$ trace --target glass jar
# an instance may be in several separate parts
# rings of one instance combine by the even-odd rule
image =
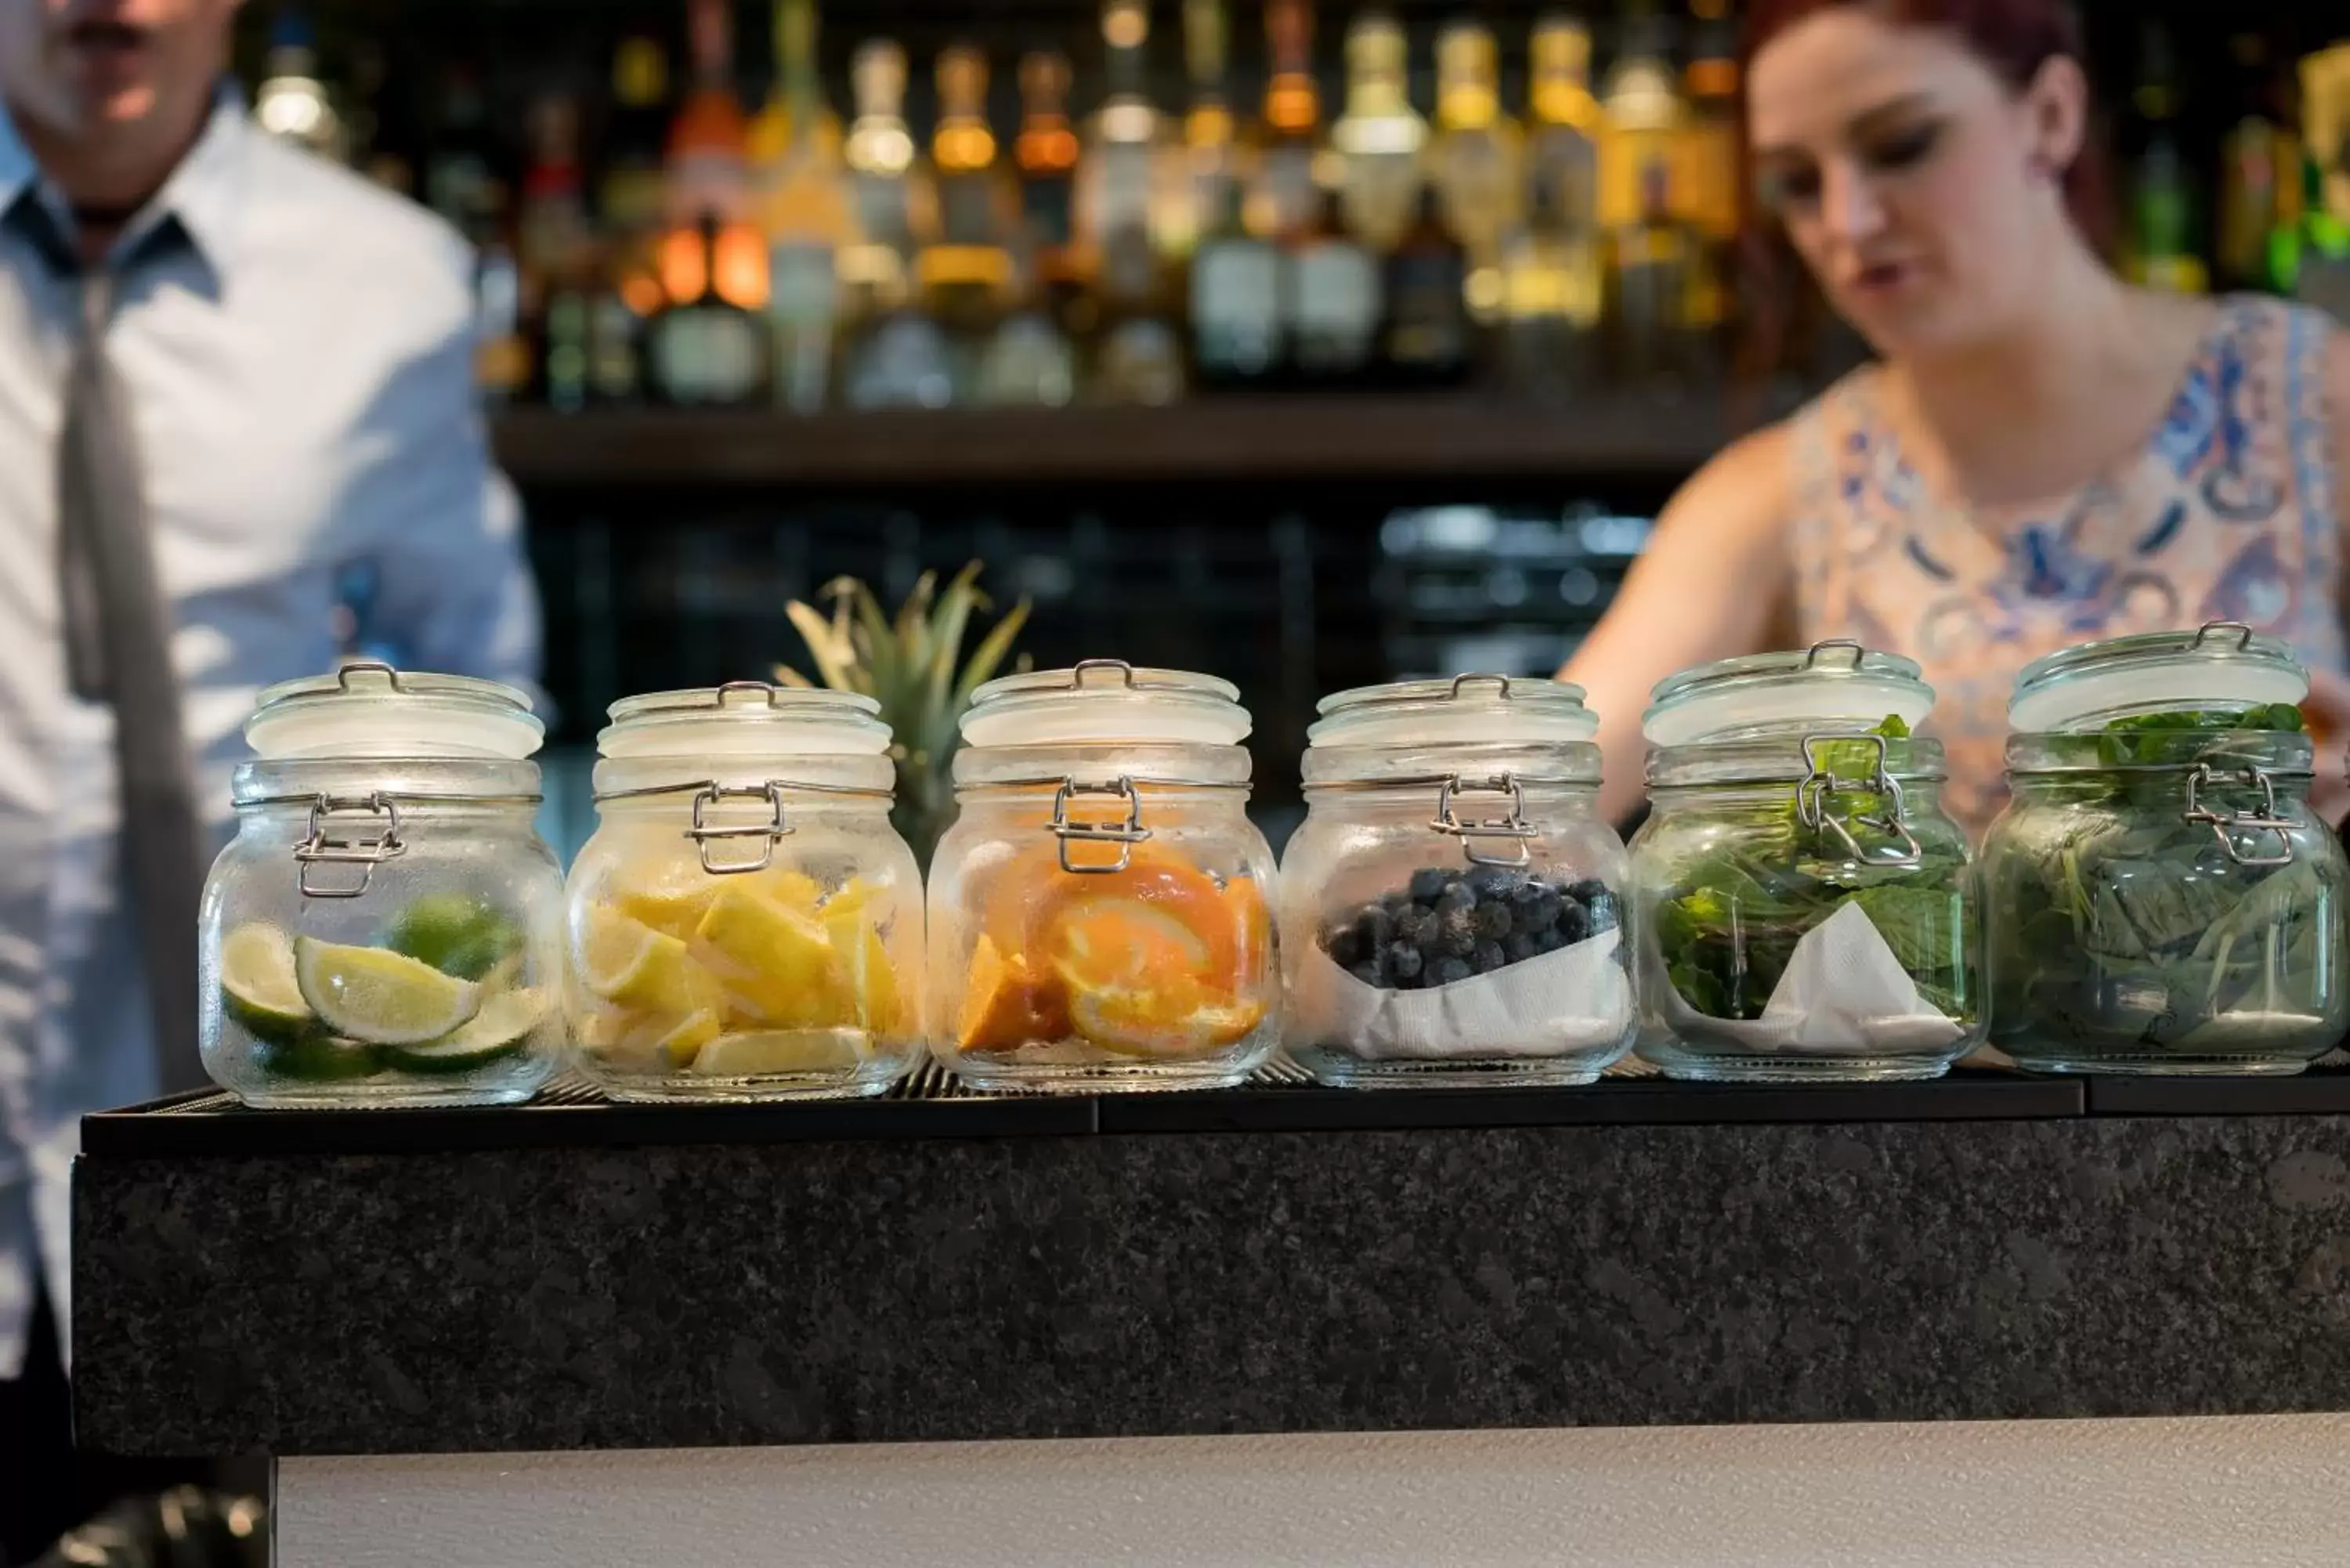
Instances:
[[[936,848],[929,889],[932,1053],[967,1083],[982,1090],[1077,1091],[1214,1087],[1239,1083],[1273,1051],[1280,1028],[1272,852],[1244,812],[1250,778],[1249,719],[1231,684],[1208,677],[1088,659],[1072,669],[1005,677],[981,687],[961,724],[966,744],[953,763],[961,816]]]
[[[847,1097],[882,1093],[909,1071],[921,1043],[918,986],[924,958],[920,874],[912,852],[889,822],[894,780],[889,732],[873,699],[851,693],[731,681],[725,686],[629,698],[611,706],[594,776],[599,825],[577,858],[569,878],[570,1015],[580,1069],[614,1098],[635,1101],[730,1101]]]
[[[1983,1035],[1976,907],[1966,836],[1939,803],[1945,769],[1939,742],[1910,736],[1934,701],[1916,663],[1839,639],[1806,649],[1721,661],[1661,682],[1646,716],[1651,815],[1632,842],[1642,1054],[1677,1078],[1746,1081],[1873,1080],[1936,1077]]]
[[[1350,691],[1323,700],[1302,766],[1308,815],[1284,853],[1280,916],[1285,983],[1284,1035],[1289,1054],[1324,1083],[1342,1086],[1589,1082],[1629,1046],[1635,1016],[1620,917],[1629,866],[1621,840],[1595,813],[1600,774],[1596,716],[1583,706],[1581,689],[1550,680],[1467,675]]]
[[[2314,751],[2297,708],[2309,681],[2284,644],[2233,624],[2214,624],[2199,631],[2151,634],[2086,645],[2040,659],[2022,672],[2011,703],[2010,805],[1989,831],[1982,854],[1994,1044],[2025,1067],[2052,1072],[2282,1074],[2297,1072],[2340,1043],[2350,1022],[2350,991],[2345,991],[2345,852],[2335,834],[2307,807]]]
[[[492,682],[356,663],[336,673],[265,689],[244,730],[254,758],[236,768],[232,785],[239,832],[213,866],[202,904],[200,1046],[208,1075],[248,1106],[302,1108],[515,1103],[528,1098],[553,1072],[560,1054],[561,870],[535,828],[542,728],[524,693]]]

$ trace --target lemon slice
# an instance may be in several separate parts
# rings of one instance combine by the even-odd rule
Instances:
[[[691,1069],[696,1075],[738,1077],[851,1071],[871,1055],[872,1038],[860,1029],[836,1028],[743,1032],[722,1035],[702,1048]]]
[[[722,1002],[716,982],[690,954],[683,940],[655,929],[616,911],[598,908],[589,909],[585,938],[577,955],[579,980],[594,995],[626,1008],[674,1019],[720,1008]]]
[[[386,1046],[383,1056],[390,1065],[418,1073],[452,1074],[466,1072],[516,1053],[546,1015],[549,1005],[543,991],[526,989],[508,991],[490,997],[469,1022],[449,1034],[421,1044]]]
[[[723,1026],[717,1012],[705,1009],[694,1012],[683,1019],[659,1040],[657,1049],[668,1065],[680,1069],[693,1068],[704,1048],[720,1037]]]
[[[293,945],[296,983],[302,1000],[334,1033],[369,1044],[415,1045],[450,1034],[472,1020],[481,1007],[482,991],[479,985],[450,976],[415,959],[382,949],[338,945],[297,937]]]
[[[820,1029],[855,1023],[857,1005],[824,925],[746,887],[727,887],[712,903],[695,934],[691,951],[721,982],[733,1012],[749,1021],[783,1030]]]
[[[278,1045],[290,1044],[313,1031],[317,1018],[302,996],[296,979],[293,941],[283,929],[268,922],[255,921],[235,928],[223,941],[220,957],[220,981],[224,1012],[257,1040]]]
[[[900,1027],[900,997],[896,974],[879,930],[853,910],[847,915],[826,919],[826,928],[832,946],[841,963],[847,992],[855,1009],[856,1021],[874,1033],[891,1034]]]

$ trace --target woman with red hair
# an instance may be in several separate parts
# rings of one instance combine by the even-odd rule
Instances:
[[[2336,481],[2350,440],[2350,341],[2316,312],[2266,298],[2189,299],[2131,287],[2100,256],[2106,210],[2076,21],[2064,0],[1756,0],[1745,47],[1751,211],[1788,243],[1835,309],[1870,342],[1877,358],[1793,418],[1726,449],[1676,495],[1615,605],[1562,674],[1585,686],[1606,722],[1607,805],[1620,817],[1640,800],[1640,716],[1651,683],[1679,669],[1721,658],[1845,636],[1918,659],[1939,694],[1935,723],[1950,753],[1950,808],[1977,834],[2001,805],[2004,704],[2015,674],[2034,657],[2085,640],[2229,619],[2284,638],[2314,670],[2313,715],[2332,736],[2350,728],[2341,577],[2350,497]],[[2331,818],[2345,803],[2339,756],[2326,756],[2318,803]]]

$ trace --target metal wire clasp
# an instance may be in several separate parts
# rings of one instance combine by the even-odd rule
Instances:
[[[1797,821],[1809,831],[1829,830],[1854,858],[1871,865],[1913,868],[1923,862],[1922,846],[1906,824],[1905,799],[1901,785],[1887,771],[1887,737],[1880,735],[1814,735],[1804,736],[1801,748],[1808,771],[1797,788]],[[1851,821],[1899,838],[1902,846],[1889,857],[1865,850],[1840,818],[1827,810],[1827,801],[1842,788],[1887,800],[1887,810],[1881,815],[1853,815]],[[1818,748],[1825,745],[1870,745],[1875,753],[1869,778],[1860,784],[1841,784],[1831,769],[1824,765]]]
[[[1089,784],[1065,777],[1056,789],[1049,827],[1058,841],[1058,860],[1063,870],[1074,874],[1110,874],[1126,870],[1131,862],[1131,846],[1152,837],[1151,830],[1142,825],[1140,798],[1131,777],[1121,776],[1107,784]],[[1072,799],[1077,795],[1098,795],[1125,800],[1128,805],[1123,822],[1073,820],[1068,814]],[[1119,846],[1114,862],[1104,864],[1076,864],[1070,858],[1070,846],[1075,842],[1112,843]]]
[[[317,898],[354,898],[365,894],[369,886],[374,867],[400,857],[405,850],[398,807],[386,794],[379,793],[364,797],[316,796],[310,806],[307,836],[292,852],[298,865],[297,886],[302,897]],[[350,865],[361,867],[355,886],[332,885],[317,874],[321,865]],[[369,824],[382,823],[381,832],[372,834],[335,831],[335,817],[364,816]]]
[[[786,822],[781,784],[772,781],[759,785],[724,785],[712,782],[702,785],[693,797],[691,826],[684,836],[696,843],[702,869],[714,876],[735,875],[764,870],[771,863],[776,844],[794,831]],[[711,826],[707,815],[709,808],[731,799],[764,800],[769,807],[768,821],[722,826]],[[726,860],[713,856],[713,846],[718,840],[754,839],[760,841],[755,859]]]
[[[2210,825],[2222,849],[2232,862],[2244,867],[2271,867],[2292,864],[2295,848],[2290,832],[2297,825],[2278,815],[2273,780],[2266,770],[2256,764],[2248,765],[2239,774],[2224,774],[2207,763],[2198,763],[2188,776],[2184,821]],[[2199,790],[2211,785],[2240,781],[2262,793],[2262,806],[2257,815],[2244,810],[2228,814],[2199,803]],[[2249,854],[2238,844],[2235,832],[2254,836],[2264,832],[2276,834],[2282,853],[2269,857]]]
[[[1523,784],[1516,777],[1504,774],[1479,782],[1464,783],[1458,774],[1446,775],[1440,786],[1436,816],[1429,826],[1435,831],[1458,838],[1466,862],[1475,866],[1522,868],[1531,863],[1529,842],[1541,835],[1525,821]],[[1505,816],[1462,820],[1455,806],[1461,794],[1507,794],[1511,808]],[[1512,852],[1503,855],[1487,855],[1479,850],[1476,841],[1483,839],[1508,840]]]

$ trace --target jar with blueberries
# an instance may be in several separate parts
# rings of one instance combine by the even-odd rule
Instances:
[[[1339,693],[1323,701],[1302,766],[1308,814],[1284,855],[1280,912],[1288,1052],[1323,1083],[1337,1086],[1588,1083],[1627,1049],[1636,1022],[1620,902],[1629,868],[1623,843],[1596,811],[1600,772],[1596,723],[1578,688],[1545,680],[1470,674],[1451,680],[1409,681]]]

